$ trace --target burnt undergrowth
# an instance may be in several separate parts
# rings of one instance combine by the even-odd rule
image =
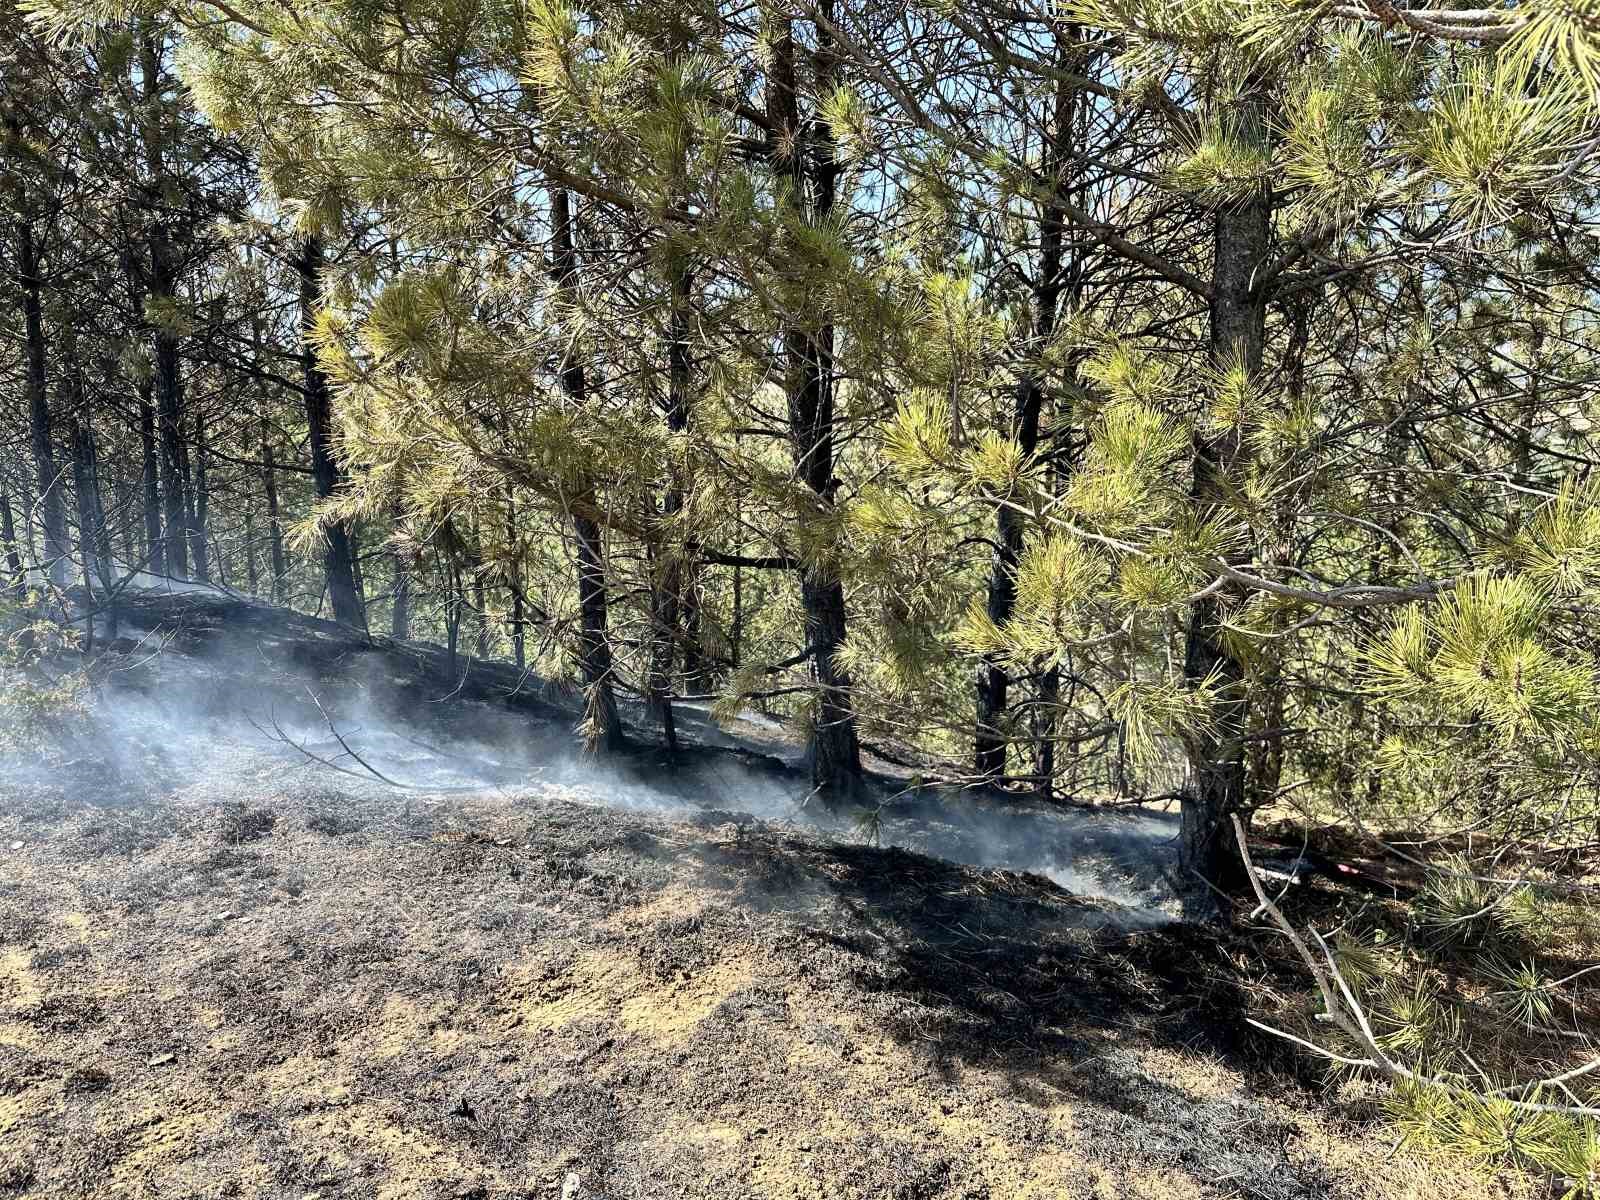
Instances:
[[[705,740],[667,778],[652,750],[619,769],[529,770],[568,730],[572,713],[544,695],[519,696],[495,664],[444,706],[433,651],[389,648],[307,619],[208,604],[171,613],[162,601],[162,652],[152,636],[115,648],[100,704],[150,705],[114,748],[103,734],[48,770],[0,778],[0,839],[17,842],[1,892],[0,1165],[21,1195],[140,1194],[290,1196],[545,1197],[577,1173],[585,1196],[826,1196],[984,1199],[1028,1195],[1301,1197],[1376,1194],[1311,1131],[1323,1108],[1296,1059],[1243,1024],[1258,997],[1293,991],[1289,966],[1228,935],[1083,896],[1037,873],[992,869],[839,836],[798,817],[755,817],[729,804],[753,778],[787,786],[800,776],[779,752]],[[505,770],[509,781],[467,790],[400,790],[326,769],[240,723],[240,708],[287,721],[308,684],[350,729],[388,724],[395,754],[409,737]],[[418,748],[413,769],[449,773],[439,753]],[[235,619],[258,623],[246,637],[227,632]]]

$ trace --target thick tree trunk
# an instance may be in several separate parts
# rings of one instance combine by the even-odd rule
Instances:
[[[1218,689],[1219,700],[1209,732],[1188,739],[1190,781],[1181,805],[1180,868],[1185,875],[1227,892],[1241,874],[1229,834],[1229,818],[1236,813],[1247,819],[1245,753],[1248,713],[1243,664],[1224,642],[1225,609],[1235,597],[1215,592],[1191,606],[1186,640],[1185,675],[1192,685],[1211,677]],[[1255,276],[1269,249],[1271,200],[1264,194],[1219,209],[1214,217],[1213,297],[1210,308],[1210,355],[1215,365],[1238,363],[1253,375],[1261,370],[1266,301]],[[1232,471],[1237,467],[1242,449],[1237,434],[1208,435],[1196,433],[1192,494],[1202,508],[1226,503]],[[1265,137],[1265,96],[1256,91],[1240,102],[1240,126],[1247,136]],[[1211,894],[1196,892],[1199,909],[1212,907]]]
[[[583,729],[588,746],[599,752],[612,752],[625,743],[613,687],[613,662],[607,630],[607,599],[603,540],[599,523],[584,513],[595,501],[592,488],[580,487],[572,517],[577,553],[577,582],[580,612],[579,665],[586,689],[586,714]],[[578,272],[570,197],[563,188],[552,191],[553,251],[552,276],[560,291],[569,296],[577,290]],[[564,392],[575,406],[587,404],[587,380],[584,365],[569,346],[559,374]]]
[[[311,236],[303,241],[295,262],[298,278],[301,327],[301,360],[314,483],[317,498],[327,501],[343,489],[343,479],[332,450],[332,405],[329,381],[317,362],[312,338],[320,296],[318,276],[324,262],[321,240]],[[365,607],[356,575],[353,542],[347,523],[332,520],[324,525],[324,572],[335,621],[366,631]]]
[[[48,398],[47,355],[43,317],[41,257],[30,223],[18,223],[17,269],[24,310],[24,349],[31,444],[44,538],[45,566],[53,583],[65,584],[70,576],[70,551],[63,491],[55,458],[51,411]]]
[[[810,565],[801,568],[801,592],[806,642],[816,689],[815,711],[809,751],[813,789],[829,805],[845,801],[859,789],[861,777],[860,753],[851,693],[851,680],[835,661],[848,636],[844,588],[836,570]],[[802,125],[795,65],[796,47],[791,22],[778,16],[773,29],[766,105],[771,130],[768,154],[785,203],[806,220],[819,224],[831,219],[839,173],[828,126],[821,120]],[[825,323],[811,329],[795,322],[783,334],[790,441],[796,476],[814,495],[823,511],[833,506],[838,485],[834,477],[834,328]],[[817,91],[823,91],[832,67],[831,38],[820,24],[817,30]],[[831,0],[822,0],[822,16],[831,14]]]

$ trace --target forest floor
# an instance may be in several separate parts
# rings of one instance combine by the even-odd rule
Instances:
[[[989,1200],[1055,1197],[1480,1197],[1512,1195],[1516,1185],[1398,1152],[1366,1094],[1322,1089],[1279,1050],[1247,1035],[1242,1019],[1262,979],[1245,946],[1188,925],[1134,919],[1109,901],[1081,899],[1039,875],[978,868],[724,811],[606,807],[609,786],[573,773],[525,784],[389,787],[306,763],[302,754],[214,719],[228,687],[289,691],[282,662],[335,663],[308,639],[257,632],[258,680],[244,655],[205,658],[203,636],[155,658],[133,647],[100,706],[122,714],[49,768],[0,771],[0,1196],[510,1198],[834,1197]],[[505,718],[536,727],[537,713],[508,711]],[[694,791],[692,767],[674,785]]]

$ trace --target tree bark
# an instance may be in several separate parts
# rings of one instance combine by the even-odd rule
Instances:
[[[827,805],[842,803],[858,791],[861,783],[860,753],[849,676],[835,660],[847,637],[847,616],[842,582],[835,568],[807,564],[801,568],[801,593],[807,648],[816,689],[816,704],[809,749],[812,787]],[[838,173],[830,130],[822,120],[802,124],[796,75],[796,48],[791,21],[775,17],[766,101],[770,129],[768,153],[784,203],[798,219],[821,225],[833,216]],[[789,435],[796,476],[813,494],[820,509],[834,506],[838,482],[834,477],[834,326],[825,322],[812,329],[794,321],[783,331]],[[817,92],[824,93],[832,70],[832,39],[819,21],[816,52]],[[831,0],[822,0],[822,17],[831,19]]]
[[[178,335],[170,325],[171,309],[176,301],[177,258],[165,222],[154,209],[162,203],[161,188],[165,175],[165,134],[162,110],[159,54],[154,35],[146,31],[140,40],[140,66],[146,111],[142,132],[151,192],[150,281],[152,300],[167,310],[154,328],[154,386],[158,416],[165,531],[164,573],[178,579],[188,578],[188,543],[191,526],[187,489],[188,465],[182,425],[182,377]]]
[[[1059,199],[1066,185],[1065,174],[1073,160],[1077,96],[1081,94],[1063,75],[1057,80],[1046,134],[1042,171],[1051,186],[1051,198],[1042,205],[1039,220],[1039,251],[1033,272],[1030,338],[1014,388],[1012,436],[1026,457],[1037,451],[1046,385],[1034,356],[1050,342],[1055,330],[1065,284],[1066,216]],[[978,669],[974,766],[981,776],[998,779],[1006,770],[1008,738],[1004,729],[1010,681],[1006,669],[997,656],[988,656]],[[1011,618],[1016,604],[1016,568],[1025,546],[1026,530],[1023,515],[1010,505],[998,507],[986,601],[987,616],[998,626]],[[1055,55],[1065,68],[1076,51],[1077,28],[1071,27],[1057,35]],[[1037,771],[1054,773],[1053,747],[1037,743],[1034,754]],[[1053,702],[1060,674],[1053,670],[1045,672],[1040,703]],[[1044,737],[1050,733],[1046,720]]]
[[[45,566],[53,583],[65,584],[69,578],[70,554],[64,499],[55,457],[52,418],[48,397],[47,352],[43,318],[41,256],[31,224],[24,221],[18,223],[17,267],[23,303],[26,377],[31,444],[44,538]]]
[[[395,641],[406,641],[410,635],[410,574],[403,555],[398,548],[391,551],[391,565],[394,579],[393,583],[390,634]],[[400,507],[397,499],[391,507],[391,515],[396,527],[400,524]]]
[[[1237,598],[1219,591],[1191,605],[1186,640],[1185,675],[1192,685],[1213,678],[1219,695],[1213,728],[1187,740],[1191,780],[1182,801],[1179,855],[1181,872],[1227,892],[1241,880],[1228,836],[1230,816],[1237,814],[1246,819],[1245,737],[1248,724],[1248,703],[1244,688],[1244,665],[1225,643],[1223,624],[1226,609]],[[1267,302],[1255,276],[1270,247],[1271,196],[1260,194],[1219,209],[1213,217],[1214,251],[1213,294],[1210,309],[1210,357],[1216,366],[1238,363],[1253,376],[1261,370]],[[1227,503],[1231,473],[1239,466],[1243,448],[1236,432],[1213,435],[1197,432],[1195,439],[1192,496],[1203,509]],[[1266,138],[1265,93],[1259,90],[1248,92],[1239,102],[1239,129],[1243,136]],[[1196,892],[1198,909],[1214,908],[1213,894]]]
[[[586,713],[583,729],[589,748],[602,753],[619,750],[625,742],[613,687],[613,661],[607,630],[607,600],[603,538],[599,524],[594,519],[573,513],[577,560],[577,583],[580,613],[579,664],[586,690]],[[564,188],[552,190],[552,278],[565,298],[574,296],[579,282],[570,196]],[[564,392],[575,407],[587,404],[587,378],[583,364],[569,344],[559,371]],[[594,498],[592,486],[581,487],[579,510],[591,508]]]
[[[315,492],[319,500],[329,500],[342,490],[344,480],[333,453],[331,389],[327,378],[317,362],[312,338],[320,296],[318,276],[324,262],[322,243],[316,236],[305,238],[294,261],[298,277],[301,330],[301,360]],[[328,521],[323,528],[325,580],[336,621],[365,631],[367,627],[364,601],[356,577],[352,534],[344,521]]]
[[[17,538],[10,496],[7,492],[0,491],[0,539],[3,543],[8,577],[7,587],[20,597],[26,593],[26,583],[21,552]]]
[[[193,487],[191,491],[192,505],[189,511],[189,544],[195,578],[203,582],[210,582],[208,535],[209,505],[209,454],[207,444],[207,430],[203,413],[197,410],[195,414],[194,431],[196,451]]]
[[[655,583],[656,652],[652,667],[651,706],[670,750],[677,751],[677,739],[671,699],[679,638],[685,576],[680,549],[681,539],[674,537]],[[688,340],[691,279],[687,262],[676,263],[671,277],[671,304],[668,351],[669,381],[666,414],[667,428],[672,435],[682,434],[687,428],[690,403],[691,365]],[[683,508],[684,490],[675,465],[668,469],[675,472],[661,500],[662,522],[669,530]],[[691,658],[685,647],[685,663]]]
[[[115,583],[98,473],[97,455],[92,433],[86,422],[74,417],[69,421],[69,429],[79,528],[79,544],[85,588],[92,594],[96,581],[108,589]]]
[[[267,515],[272,579],[270,594],[274,603],[283,603],[287,567],[276,478],[275,462],[270,435],[270,424],[264,416],[261,422],[261,443],[263,483]]]

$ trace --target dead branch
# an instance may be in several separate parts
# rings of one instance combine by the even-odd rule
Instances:
[[[1325,1058],[1348,1065],[1372,1068],[1395,1082],[1421,1085],[1482,1096],[1457,1079],[1425,1073],[1391,1058],[1380,1045],[1364,1008],[1340,970],[1333,952],[1322,935],[1314,929],[1307,931],[1321,953],[1313,953],[1307,937],[1295,929],[1265,890],[1251,856],[1242,824],[1236,815],[1231,818],[1240,853],[1258,904],[1251,914],[1252,919],[1265,913],[1292,944],[1318,987],[1324,1006],[1323,1016],[1362,1049],[1366,1057],[1350,1057],[1251,1018],[1246,1019],[1251,1026],[1294,1043]],[[1600,1116],[1600,1106],[1548,1104],[1519,1098],[1549,1088],[1563,1088],[1564,1083],[1600,1070],[1600,1057],[1562,1074],[1497,1088],[1485,1094],[1490,1098],[1501,1099],[1519,1110],[1589,1117]]]
[[[283,729],[274,711],[270,718],[272,729],[270,733],[248,715],[246,719],[265,738],[291,748],[311,762],[349,777],[361,779],[375,779],[387,786],[401,790],[441,794],[466,794],[483,790],[475,786],[438,786],[413,784],[397,780],[377,769],[350,745],[344,733],[340,731],[318,697],[307,687],[307,693],[321,715],[331,735],[343,751],[342,757],[347,757],[362,767],[361,771],[352,770],[336,760],[316,753],[302,742],[294,738]]]

